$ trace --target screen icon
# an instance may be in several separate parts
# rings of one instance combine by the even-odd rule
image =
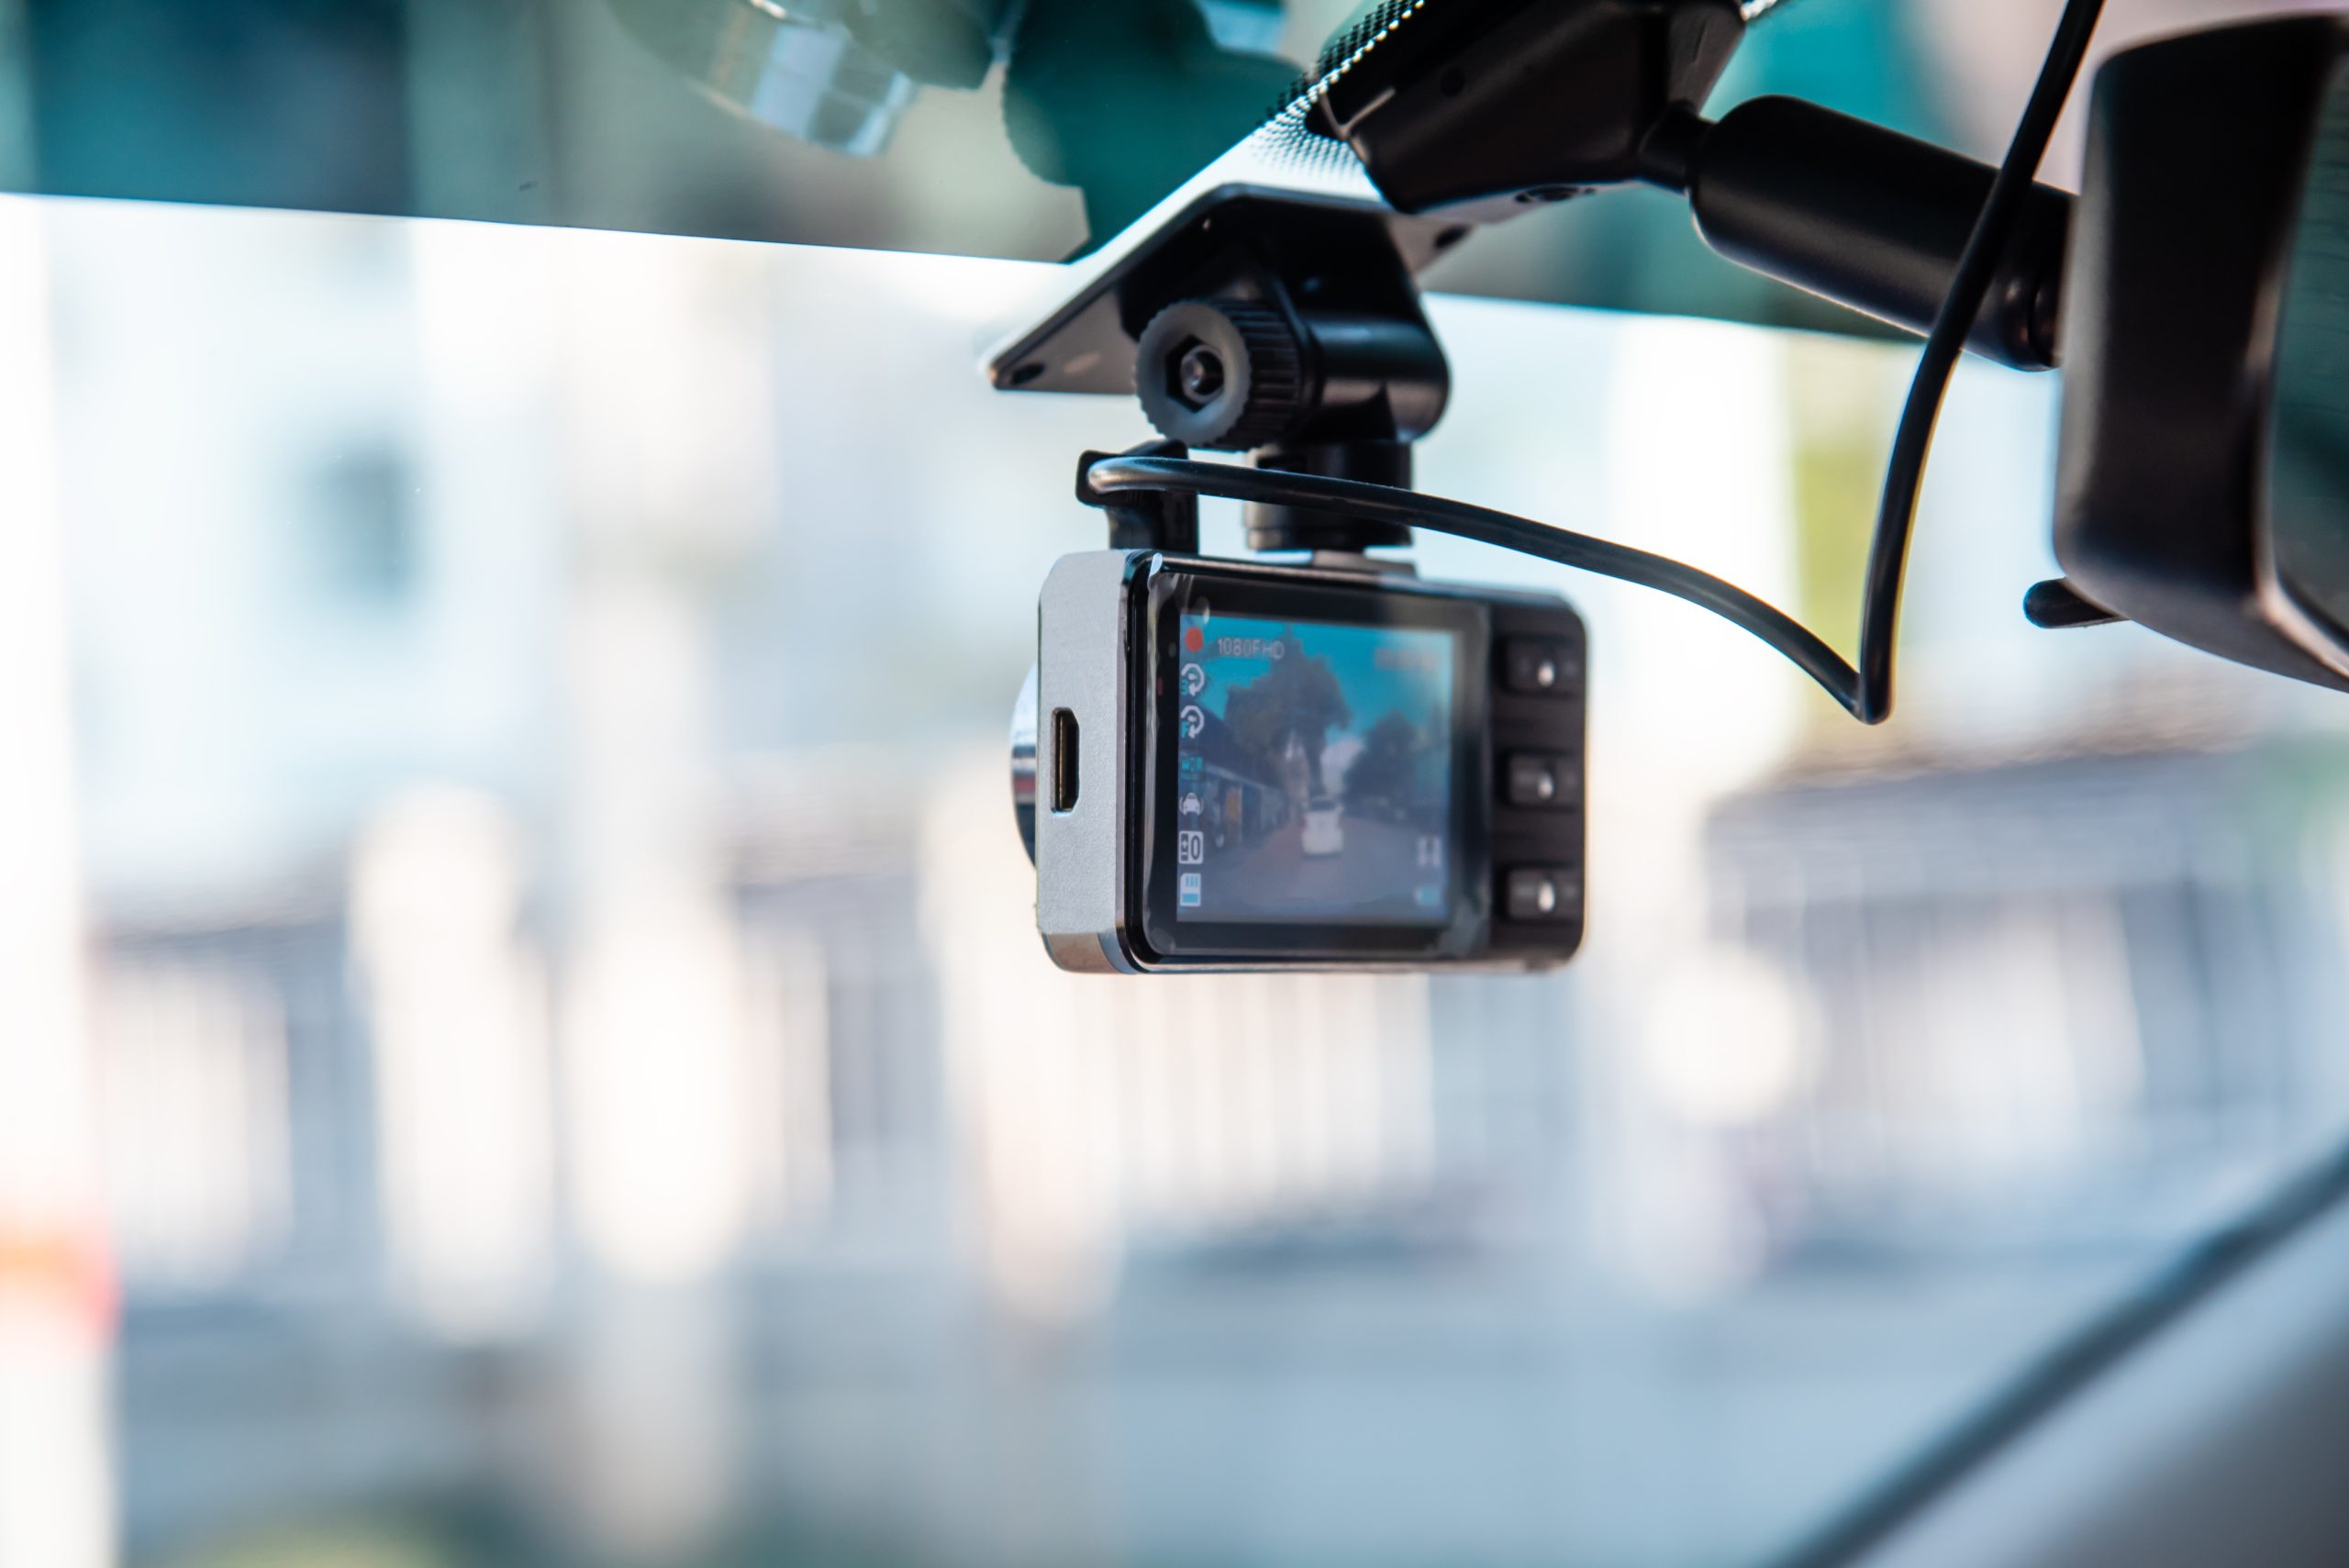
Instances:
[[[1179,673],[1184,695],[1196,698],[1205,690],[1208,683],[1208,677],[1202,665],[1195,662],[1186,662]]]
[[[1195,777],[1202,773],[1204,759],[1197,754],[1187,754],[1180,757],[1180,772],[1186,778]]]
[[[1204,862],[1205,835],[1199,830],[1184,830],[1177,834],[1178,864],[1196,865]]]
[[[1422,884],[1415,890],[1416,902],[1419,906],[1431,909],[1440,908],[1444,901],[1444,888],[1440,884]]]
[[[1197,739],[1204,728],[1206,720],[1204,710],[1197,705],[1186,705],[1181,709],[1180,719],[1183,730],[1186,738]]]
[[[1185,795],[1179,806],[1180,815],[1186,817],[1197,817],[1203,814],[1203,803],[1197,793],[1192,792]]]
[[[1179,879],[1179,905],[1184,907],[1198,907],[1202,901],[1202,874],[1197,872],[1182,873]]]
[[[1441,835],[1424,835],[1418,840],[1416,862],[1419,867],[1430,869],[1441,869],[1443,862],[1443,843]]]

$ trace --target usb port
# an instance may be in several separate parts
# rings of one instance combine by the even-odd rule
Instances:
[[[1079,734],[1077,722],[1071,709],[1058,708],[1052,713],[1050,730],[1051,766],[1050,784],[1050,810],[1063,814],[1073,809],[1078,799]]]

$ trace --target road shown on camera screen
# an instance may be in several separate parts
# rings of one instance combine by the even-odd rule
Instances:
[[[1436,925],[1451,917],[1451,715],[1455,639],[1451,633],[1416,628],[1208,615],[1182,617],[1177,798],[1177,915],[1184,918],[1223,921],[1376,921]]]

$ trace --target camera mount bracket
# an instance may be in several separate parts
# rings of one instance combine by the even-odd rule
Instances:
[[[1027,389],[1074,380],[1068,390],[1131,390],[1164,439],[1130,455],[1183,456],[1193,448],[1250,454],[1258,469],[1409,487],[1410,443],[1438,422],[1449,395],[1449,370],[1411,274],[1465,228],[1433,225],[1375,206],[1238,185],[1209,191],[1136,251],[1121,258],[1051,320],[994,358],[996,384]],[[1247,508],[1248,546],[1256,550],[1352,552],[1409,543],[1408,525],[1267,502]],[[1197,548],[1196,504],[1185,497],[1108,506],[1079,472],[1078,498],[1110,510],[1112,540],[1185,552]]]

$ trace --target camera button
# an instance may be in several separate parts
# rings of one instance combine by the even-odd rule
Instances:
[[[1508,918],[1526,922],[1563,922],[1578,917],[1581,893],[1579,879],[1572,872],[1544,868],[1526,868],[1508,872],[1505,879],[1503,906]]]
[[[1513,693],[1533,695],[1563,695],[1573,689],[1580,675],[1578,658],[1571,644],[1546,639],[1511,638],[1504,642],[1502,673],[1505,688]]]
[[[1508,804],[1517,806],[1559,808],[1575,806],[1578,781],[1566,758],[1555,754],[1522,753],[1509,757],[1506,773],[1505,797]]]

